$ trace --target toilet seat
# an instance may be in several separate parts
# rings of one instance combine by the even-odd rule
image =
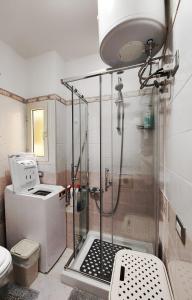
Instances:
[[[12,258],[10,252],[5,248],[1,246],[0,247],[0,277],[2,277],[8,270],[9,269],[12,262]]]

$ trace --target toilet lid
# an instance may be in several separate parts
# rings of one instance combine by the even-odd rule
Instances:
[[[10,252],[6,249],[4,247],[0,246],[0,274],[4,273],[10,265],[12,260]]]

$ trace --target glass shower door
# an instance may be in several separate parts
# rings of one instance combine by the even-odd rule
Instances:
[[[108,74],[100,77],[100,110],[99,114],[100,120],[100,192],[101,190],[100,197],[100,264],[101,274],[99,274],[100,278],[106,282],[110,282],[111,278],[113,263],[114,256],[113,239],[113,200],[112,202],[113,188],[112,184],[113,182],[112,149],[112,107],[112,96],[111,92],[112,82],[112,74]]]
[[[154,119],[156,120],[155,108],[156,104],[152,90],[129,92],[131,88],[129,80],[129,70],[121,74],[114,74],[114,84],[113,88],[114,92],[112,117],[113,121],[112,129],[113,141],[112,145],[113,161],[113,205],[114,209],[113,220],[113,237],[114,243],[120,243],[139,251],[154,252],[156,240],[156,216],[157,202],[156,195],[157,191],[155,187],[155,170],[157,162],[157,150],[154,143],[155,138],[157,134],[157,128],[155,125]],[[118,85],[120,81],[122,85],[122,104],[119,101],[119,94]],[[122,106],[120,111],[118,111],[120,104]]]
[[[77,205],[80,212],[80,220],[79,224],[80,230],[80,235],[82,240],[85,241],[88,231],[88,206],[89,184],[88,162],[88,110],[87,103],[85,103],[82,99],[80,102],[80,119],[81,117],[80,126],[80,147],[81,155],[80,164],[80,201]]]
[[[88,115],[87,104],[84,100],[80,98],[76,99],[73,98],[72,103],[72,177],[73,199],[73,239],[74,255],[76,255],[81,247],[86,238],[88,230]]]
[[[115,72],[100,77],[100,124],[101,128],[100,137],[100,158],[101,162],[100,183],[100,188],[102,192],[100,202],[101,206],[100,213],[101,223],[100,221],[101,258],[102,264],[106,254],[104,249],[107,244],[104,242],[109,242],[108,248],[114,254],[116,250],[120,250],[120,246],[129,248],[140,251],[155,253],[157,230],[157,184],[156,171],[158,159],[158,148],[155,141],[158,134],[157,117],[156,108],[158,101],[155,100],[154,92],[150,89],[143,91],[133,91],[130,82],[129,71],[124,71],[119,74]]]

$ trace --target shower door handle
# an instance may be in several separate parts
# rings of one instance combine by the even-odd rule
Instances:
[[[109,177],[109,168],[105,168],[105,191],[108,191],[108,189],[112,184],[112,182]]]
[[[74,184],[76,180],[77,182],[79,179],[74,175],[77,175],[77,172],[76,173],[74,169],[76,168],[77,171],[77,167],[78,166],[73,165],[72,163],[71,166],[71,179]]]

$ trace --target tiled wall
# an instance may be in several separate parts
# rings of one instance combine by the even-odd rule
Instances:
[[[177,7],[179,1],[173,1],[173,7],[170,13],[170,21],[176,20],[170,27],[166,53],[174,53],[178,49],[180,53],[180,65],[174,81],[171,85],[171,93],[169,99],[164,99],[161,104],[160,125],[160,152],[161,160],[160,165],[161,177],[161,204],[160,227],[160,241],[163,251],[163,258],[167,266],[173,289],[175,298],[179,300],[192,299],[192,271],[192,217],[191,219],[192,208],[192,116],[191,118],[192,106],[191,96],[192,90],[192,62],[191,49],[192,45],[191,26],[192,13],[190,0],[181,0],[180,5],[177,13]],[[186,229],[186,244],[183,245],[176,231],[176,215],[178,216]],[[176,11],[178,16],[175,17]]]
[[[172,91],[171,99],[166,101],[165,134],[165,150],[164,171],[165,181],[164,192],[167,198],[170,202],[173,208],[179,215],[182,221],[188,230],[188,234],[192,234],[191,225],[191,217],[190,210],[192,210],[192,203],[191,199],[192,189],[192,155],[191,157],[192,149],[192,124],[191,112],[192,106],[191,98],[192,84],[192,59],[191,52],[192,38],[190,34],[186,34],[189,32],[189,25],[192,17],[192,13],[189,7],[192,3],[188,0],[181,0],[178,12],[172,32],[170,34],[170,40],[172,45],[172,49],[168,49],[174,53],[178,49],[180,53],[180,65],[173,84],[172,85]]]
[[[4,190],[6,186],[11,183],[8,162],[8,155],[13,153],[22,152],[26,150],[26,106],[21,100],[19,96],[17,100],[19,101],[15,100],[16,96],[12,97],[14,95],[5,96],[0,93],[0,107],[1,105],[0,114],[0,245],[4,245],[5,241],[4,229]]]
[[[163,194],[164,193],[160,192],[160,223],[159,225],[161,246],[160,251],[162,255],[162,258],[166,266],[174,295],[175,300],[188,300],[192,299],[192,240],[187,233],[185,245],[182,242],[178,234],[175,229],[175,224],[176,214],[170,203]]]

